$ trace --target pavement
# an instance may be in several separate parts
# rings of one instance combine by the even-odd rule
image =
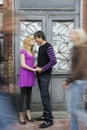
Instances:
[[[53,111],[53,115],[54,119],[52,120],[54,120],[54,124],[51,126],[47,128],[44,129],[47,130],[69,130],[68,115],[67,111]],[[42,130],[39,128],[39,124],[43,123],[41,122],[43,121],[36,121],[32,123],[27,121],[27,124],[25,125],[21,125],[17,122],[18,123],[14,124],[13,128],[16,128],[16,130]],[[42,115],[42,112],[31,112],[32,117],[34,118],[38,117]]]
[[[53,125],[49,127],[44,129],[45,130],[70,130],[69,127],[69,122],[68,115],[67,111],[53,111],[54,120],[54,124]],[[22,125],[17,122],[18,123],[13,124],[13,129],[11,130],[44,130],[40,128],[39,129],[39,124],[43,123],[41,122],[43,121],[36,121],[32,123],[27,121],[27,124],[26,125]],[[34,118],[38,117],[43,113],[41,112],[31,112],[32,117]],[[87,130],[87,126],[86,129],[83,124],[79,123],[79,130]]]
[[[55,111],[51,112],[53,113],[54,120],[53,118],[54,123],[53,125],[47,128],[44,129],[47,130],[71,130],[69,129],[69,125],[68,112],[66,111]],[[11,123],[10,125],[11,126],[6,126],[6,129],[4,126],[4,129],[2,130],[42,130],[39,128],[39,124],[43,123],[41,122],[43,121],[35,121],[32,123],[33,122],[28,122],[28,120],[26,125],[22,125],[18,123],[20,122],[16,119],[16,122]],[[11,117],[9,119],[11,120],[13,118],[14,116],[14,114],[8,112],[6,106],[8,107],[10,105],[5,105],[8,104],[8,101],[6,97],[1,95],[0,96],[1,96],[0,100],[2,104],[3,102],[4,107],[2,107],[4,108],[0,107],[1,111],[0,109],[0,115],[4,115],[3,118],[5,117],[6,118]],[[34,118],[38,117],[42,115],[42,112],[40,111],[31,111],[32,118]],[[79,122],[79,130],[87,130],[87,126],[86,129],[83,124]],[[1,117],[0,122],[2,122],[2,117],[0,116]],[[5,125],[5,119],[3,120],[4,122]],[[7,117],[6,114],[4,113],[6,113],[7,110]],[[17,118],[17,114],[16,116],[17,112],[15,115]],[[0,106],[2,106],[1,104]],[[12,116],[13,116],[12,118],[11,116]],[[1,126],[0,129],[1,130]],[[8,127],[8,129],[7,128]]]

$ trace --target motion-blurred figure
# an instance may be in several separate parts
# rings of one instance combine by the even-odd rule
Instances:
[[[14,106],[14,104],[13,97],[14,99],[13,95],[10,95],[5,87],[5,89],[3,89],[4,87],[4,85],[2,89],[2,86],[0,86],[0,130],[15,130],[16,126],[15,128],[11,125],[16,124],[17,120],[16,114],[17,116],[16,112],[17,112]]]
[[[86,90],[87,88],[87,56],[86,58],[87,52],[87,37],[85,31],[82,29],[71,29],[69,33],[69,37],[72,43],[73,43],[73,47],[72,60],[71,72],[68,78],[64,81],[62,85],[63,85],[64,88],[67,88],[68,92],[68,108],[69,116],[70,126],[70,130],[79,130],[78,120],[79,121],[81,121],[85,123],[86,126],[87,122],[87,116],[84,110],[85,106],[84,97],[83,99]]]

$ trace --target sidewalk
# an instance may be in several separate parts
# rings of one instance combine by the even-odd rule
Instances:
[[[54,125],[47,128],[44,129],[46,130],[69,130],[68,121],[68,120],[59,119],[55,119],[54,121]],[[19,124],[15,124],[17,125],[15,126],[17,130],[42,130],[39,128],[39,124],[42,122],[38,121],[33,122],[35,123],[29,123],[28,121],[27,125],[23,126]]]
[[[45,130],[69,130],[69,126],[68,113],[65,111],[55,111],[53,112],[54,120],[54,124],[53,125],[49,127],[44,129]],[[16,128],[16,130],[44,130],[39,128],[39,123],[40,125],[41,121],[36,121],[33,123],[27,122],[27,124],[23,126],[23,125],[18,124],[20,123],[16,123],[16,125],[14,125],[14,128]],[[33,118],[38,117],[43,113],[40,112],[33,112],[31,113]],[[87,130],[87,128],[84,128],[84,124],[83,126],[80,122],[79,125],[80,123],[80,130]]]
[[[63,111],[53,111],[54,123],[51,127],[46,128],[45,130],[69,130],[68,120],[68,116],[67,112]],[[16,123],[13,124],[12,122],[11,126],[7,126],[11,128],[8,130],[42,130],[39,128],[39,124],[43,123],[40,121],[36,121],[32,123],[28,122],[26,123],[28,124],[24,125],[19,124],[18,120],[17,119]],[[14,117],[13,113],[9,115],[9,112],[11,112],[10,109],[12,108],[8,108],[9,107],[10,107],[8,103],[9,103],[8,100],[8,99],[9,98],[7,94],[6,96],[2,94],[1,97],[1,103],[3,103],[4,107],[2,108],[1,106],[1,113],[4,113],[0,115],[4,115],[3,119],[5,117],[8,119],[6,120],[10,120]],[[34,118],[38,117],[42,115],[42,112],[37,111],[35,112],[31,112],[32,118]],[[5,86],[4,89],[4,91],[7,91],[7,86]],[[14,90],[10,88],[10,90],[9,88],[10,92]],[[7,108],[9,109],[7,111]],[[9,117],[13,116],[12,117],[12,118]],[[7,130],[7,129],[8,128],[4,129]],[[1,120],[2,122],[2,117]],[[3,94],[3,91],[2,92]]]
[[[44,129],[47,130],[69,130],[68,119],[68,115],[66,111],[65,112],[63,111],[57,111],[59,112],[54,111],[53,113],[54,119],[54,124],[51,126],[47,128]],[[39,123],[40,125],[41,121],[36,121],[33,123],[27,122],[27,124],[23,126],[23,125],[18,124],[20,123],[15,123],[17,124],[13,127],[16,128],[18,130],[41,130],[39,127]],[[41,112],[31,112],[33,118],[38,117],[43,113]]]

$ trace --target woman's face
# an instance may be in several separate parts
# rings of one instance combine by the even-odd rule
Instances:
[[[34,46],[35,42],[33,38],[32,39],[28,41],[29,45],[30,46]]]

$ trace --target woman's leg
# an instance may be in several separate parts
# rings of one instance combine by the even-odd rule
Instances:
[[[31,98],[32,91],[32,87],[27,87],[26,94],[26,115],[27,115],[29,120],[31,120],[30,108]]]
[[[27,88],[23,87],[21,89],[20,87],[20,92],[18,104],[19,117],[19,120],[22,122],[24,122],[23,110],[24,100],[26,93],[26,89]]]

